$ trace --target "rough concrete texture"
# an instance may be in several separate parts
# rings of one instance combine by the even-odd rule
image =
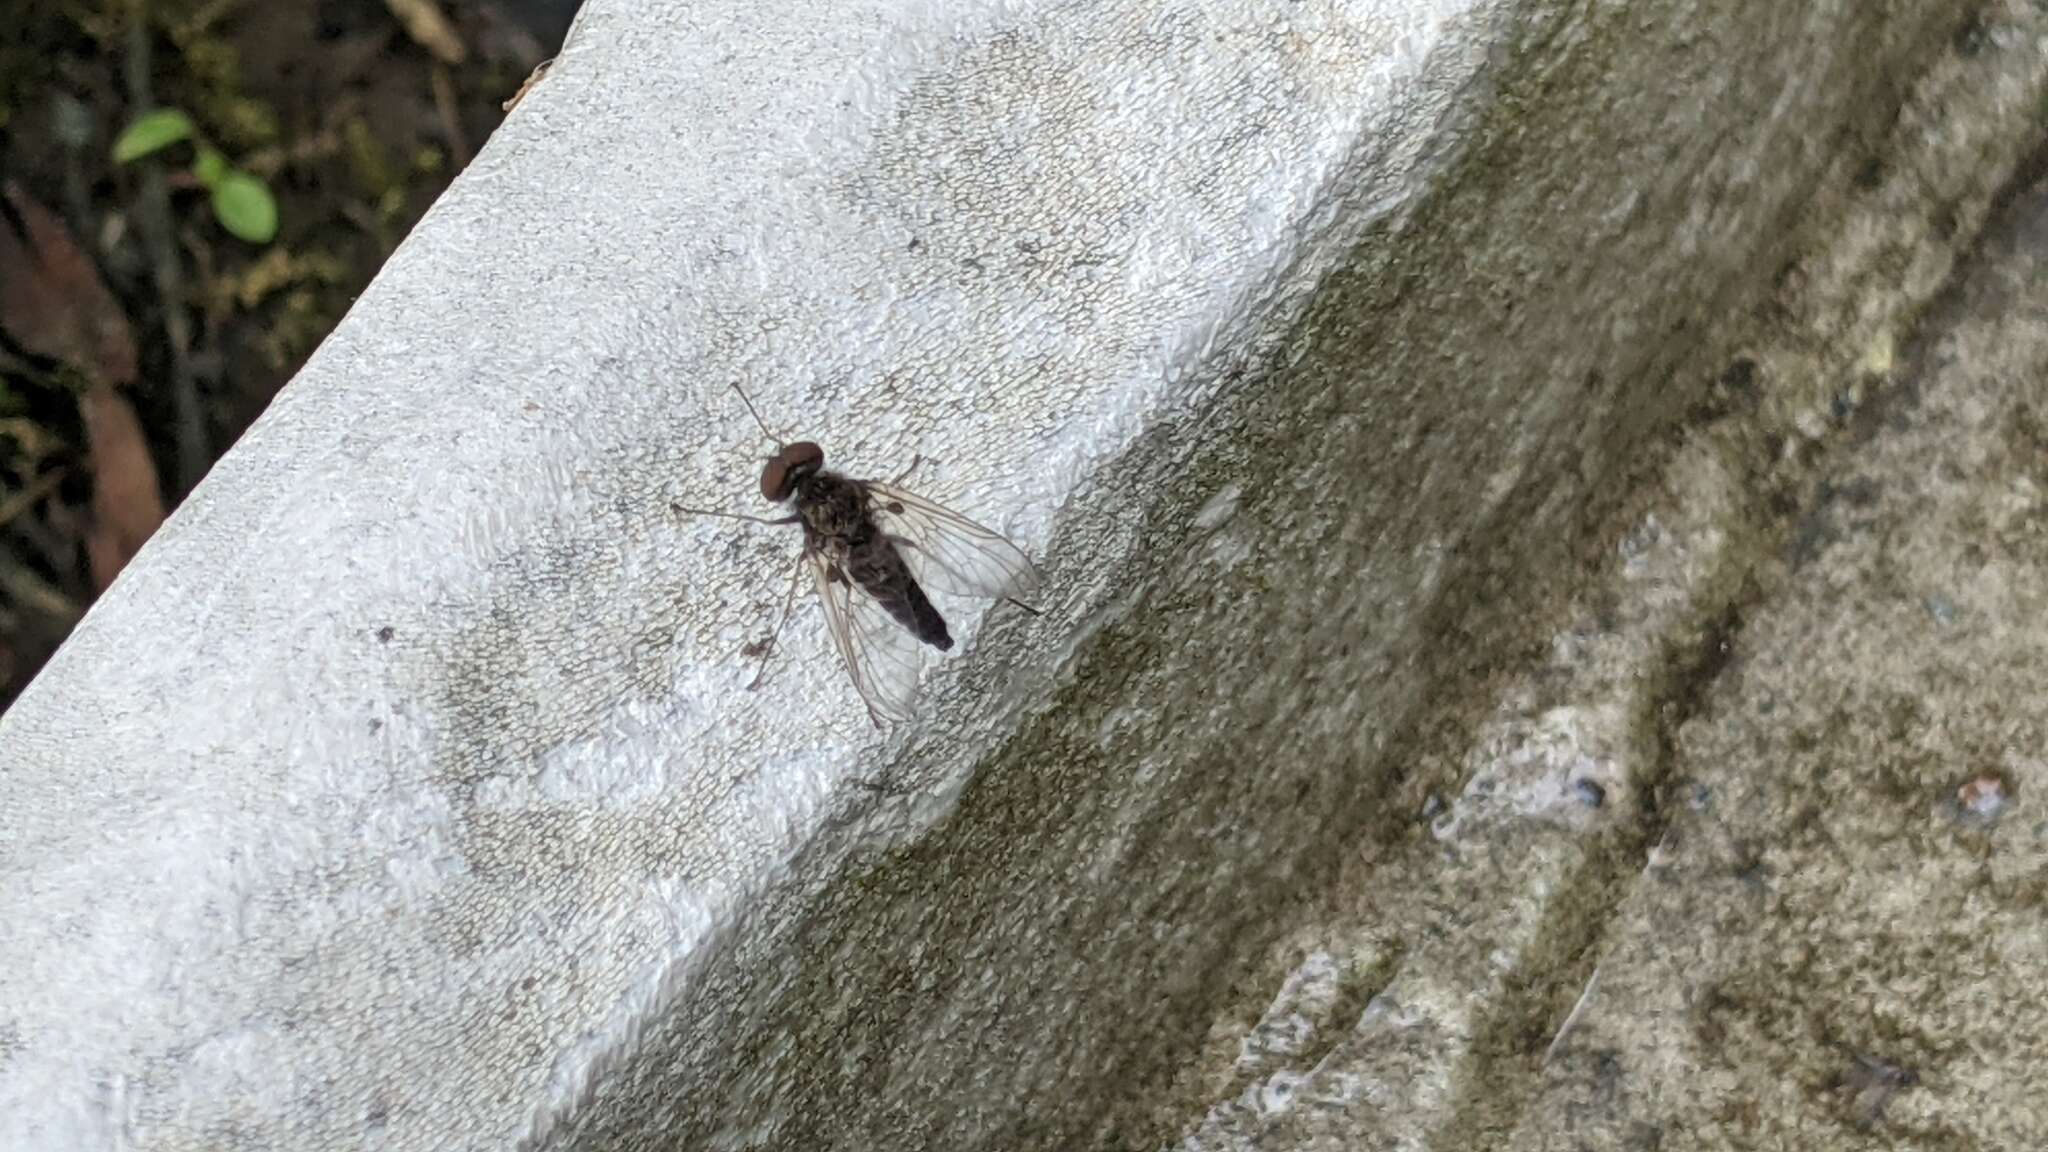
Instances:
[[[1356,848],[1343,876],[1245,980],[1164,1103],[1186,1149],[2048,1148],[2035,1071],[2048,1057],[2040,896],[2048,823],[2026,814],[2042,773],[2043,472],[2048,463],[2039,414],[2048,387],[2048,8],[2007,2],[1983,7],[1916,82],[1881,148],[1815,190],[1801,255],[1784,269],[1771,302],[1739,321],[1742,346],[1606,535],[1613,551],[1589,572],[1547,650],[1482,693],[1477,711],[1453,699],[1418,727],[1401,806]]]
[[[1669,821],[1596,952],[1600,977],[1514,1148],[1907,1147],[1934,1150],[2048,1148],[2048,1107],[2037,1078],[2048,1057],[2048,815],[2039,806],[2048,789],[2048,546],[2048,164],[2036,164],[2029,187],[1993,223],[1982,250],[1824,450],[1825,458],[1781,545],[1756,565],[1756,590],[1727,634],[1725,662],[1693,700],[1699,710],[1678,727],[1662,801]]]
[[[1684,697],[1737,551],[1750,474],[1703,449],[1664,476],[1674,498],[1630,540],[1643,592],[1594,607],[1536,685],[1604,675],[1614,687],[1582,698],[1511,688],[1563,614],[1673,420],[1771,382],[1756,426],[1808,393],[1773,374],[1909,313],[2010,163],[2041,86],[2000,39],[2039,7],[1938,2],[1379,3],[739,4],[592,0],[561,59],[290,389],[159,536],[1,725],[0,1145],[43,1147],[1069,1148],[1229,1138],[1282,1080],[1200,1056],[1218,1005],[1283,1000],[1246,1052],[1289,1052],[1290,1014],[1388,1030],[1348,1138],[1465,1148],[1509,1131],[1542,1086],[1528,1054],[1571,1001],[1643,830],[1624,816],[1660,780],[1640,710]],[[1045,615],[963,621],[963,652],[930,682],[924,720],[874,737],[807,618],[768,689],[750,697],[736,649],[772,616],[790,543],[663,511],[745,499],[757,442],[723,385],[737,377],[771,413],[872,475],[925,452],[933,491],[1010,531],[1047,563]],[[1926,253],[1888,313],[1829,303],[1882,275],[1871,257],[1795,265],[1885,172],[1917,83],[1940,85],[1975,38],[2027,110],[1942,123],[1948,162],[1899,194],[1920,234],[1871,233],[1878,253]],[[1330,900],[1369,925],[1277,980],[1272,942],[1314,933]],[[1723,370],[1788,298],[1813,310],[1808,346],[1755,351],[1751,379]],[[1433,780],[1450,806],[1426,842],[1403,837]],[[1469,750],[1475,706],[1510,701]]]

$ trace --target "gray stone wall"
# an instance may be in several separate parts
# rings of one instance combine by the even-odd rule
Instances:
[[[1599,956],[1676,816],[1669,791],[1714,739],[1664,715],[1705,716],[1756,596],[1769,526],[1799,508],[1849,370],[1895,348],[2039,130],[2042,13],[2025,3],[1424,3],[772,6],[592,0],[561,57],[300,376],[139,558],[0,726],[0,904],[17,930],[0,937],[0,1143],[39,1147],[780,1147],[1490,1146],[1700,1128],[1667,1094],[1589,1125],[1565,1078],[1699,1076],[1699,1052],[1606,1006]],[[1011,534],[1044,563],[1042,616],[953,608],[961,648],[931,671],[918,721],[878,735],[835,667],[815,612],[797,616],[762,691],[741,649],[771,626],[794,540],[668,507],[755,509],[760,436],[725,387],[736,379],[776,424],[869,476],[927,457],[918,485]],[[1850,1097],[1884,1095],[1914,1054],[1869,1043]],[[1585,1044],[1616,1029],[1628,1056]]]

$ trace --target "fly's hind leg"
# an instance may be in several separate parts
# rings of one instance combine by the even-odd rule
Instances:
[[[800,553],[792,572],[788,588],[776,626],[766,640],[749,645],[749,649],[758,651],[760,665],[747,687],[749,691],[756,690],[764,682],[774,650],[780,634],[793,611],[795,600],[809,552]]]

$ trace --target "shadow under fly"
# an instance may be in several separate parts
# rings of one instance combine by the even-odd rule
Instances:
[[[768,457],[759,480],[763,497],[794,510],[780,518],[671,505],[675,513],[714,516],[770,525],[800,525],[804,542],[775,628],[765,642],[747,646],[763,663],[748,688],[758,688],[779,635],[791,615],[805,571],[810,573],[836,647],[874,725],[911,718],[925,644],[942,651],[953,647],[948,625],[925,591],[1008,601],[1035,615],[1037,610],[1017,599],[1038,587],[1038,574],[1023,552],[999,533],[900,487],[922,457],[892,481],[858,479],[825,469],[823,448],[811,441],[785,442],[772,432],[736,383],[733,388],[777,451]]]

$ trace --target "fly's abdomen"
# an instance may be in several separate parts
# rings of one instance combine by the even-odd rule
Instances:
[[[877,538],[867,544],[851,550],[844,571],[900,624],[923,642],[943,651],[951,649],[952,641],[945,620],[913,577],[889,541]]]

